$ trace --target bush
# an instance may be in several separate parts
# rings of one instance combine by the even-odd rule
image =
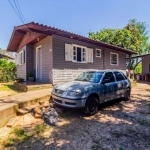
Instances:
[[[10,62],[6,59],[0,59],[0,82],[7,82],[14,81],[16,78],[16,64],[14,62]]]

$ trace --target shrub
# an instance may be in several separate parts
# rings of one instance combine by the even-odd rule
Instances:
[[[7,82],[14,81],[16,78],[16,64],[14,62],[10,62],[6,59],[0,59],[0,82]]]

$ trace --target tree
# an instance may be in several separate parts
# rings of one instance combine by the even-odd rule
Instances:
[[[117,46],[127,49],[128,49],[132,50],[136,52],[140,55],[141,54],[145,54],[150,52],[150,43],[148,43],[149,36],[148,38],[147,24],[144,22],[139,22],[134,19],[131,19],[125,27],[121,29],[117,29],[105,28],[97,32],[89,32],[89,38],[99,41],[100,41]],[[132,60],[131,63],[130,69],[135,69],[137,65],[141,62],[141,59],[137,59],[139,58]]]

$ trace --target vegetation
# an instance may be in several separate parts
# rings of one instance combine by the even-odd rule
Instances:
[[[132,21],[131,19],[125,27],[121,29],[117,29],[105,28],[97,32],[89,32],[89,36],[90,38],[95,40],[104,42],[110,44],[118,46],[123,48],[132,50],[136,52],[140,55],[141,54],[145,54],[150,52],[150,44],[148,41],[149,38],[148,37],[147,24],[144,22],[138,22],[137,20],[133,19]],[[139,58],[132,60],[131,63],[130,69],[136,70],[135,69],[141,61],[141,59],[137,59]]]
[[[16,78],[16,64],[14,62],[10,62],[6,59],[0,59],[0,82],[7,82],[14,81]]]
[[[140,62],[136,67],[134,70],[134,74],[141,74],[142,72],[142,63]]]
[[[35,126],[35,129],[34,129],[38,135],[39,134],[44,133],[45,129],[46,131],[46,126],[44,125],[39,125]]]
[[[14,128],[14,129],[11,134],[9,138],[8,136],[8,139],[4,141],[6,142],[3,143],[5,147],[13,146],[16,142],[19,142],[20,143],[25,141],[29,139],[32,135],[28,134],[30,133],[25,132],[25,130],[21,128]]]

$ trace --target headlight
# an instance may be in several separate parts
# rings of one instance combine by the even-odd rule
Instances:
[[[68,91],[67,94],[69,96],[79,96],[81,94],[81,90],[77,90],[75,91]]]

